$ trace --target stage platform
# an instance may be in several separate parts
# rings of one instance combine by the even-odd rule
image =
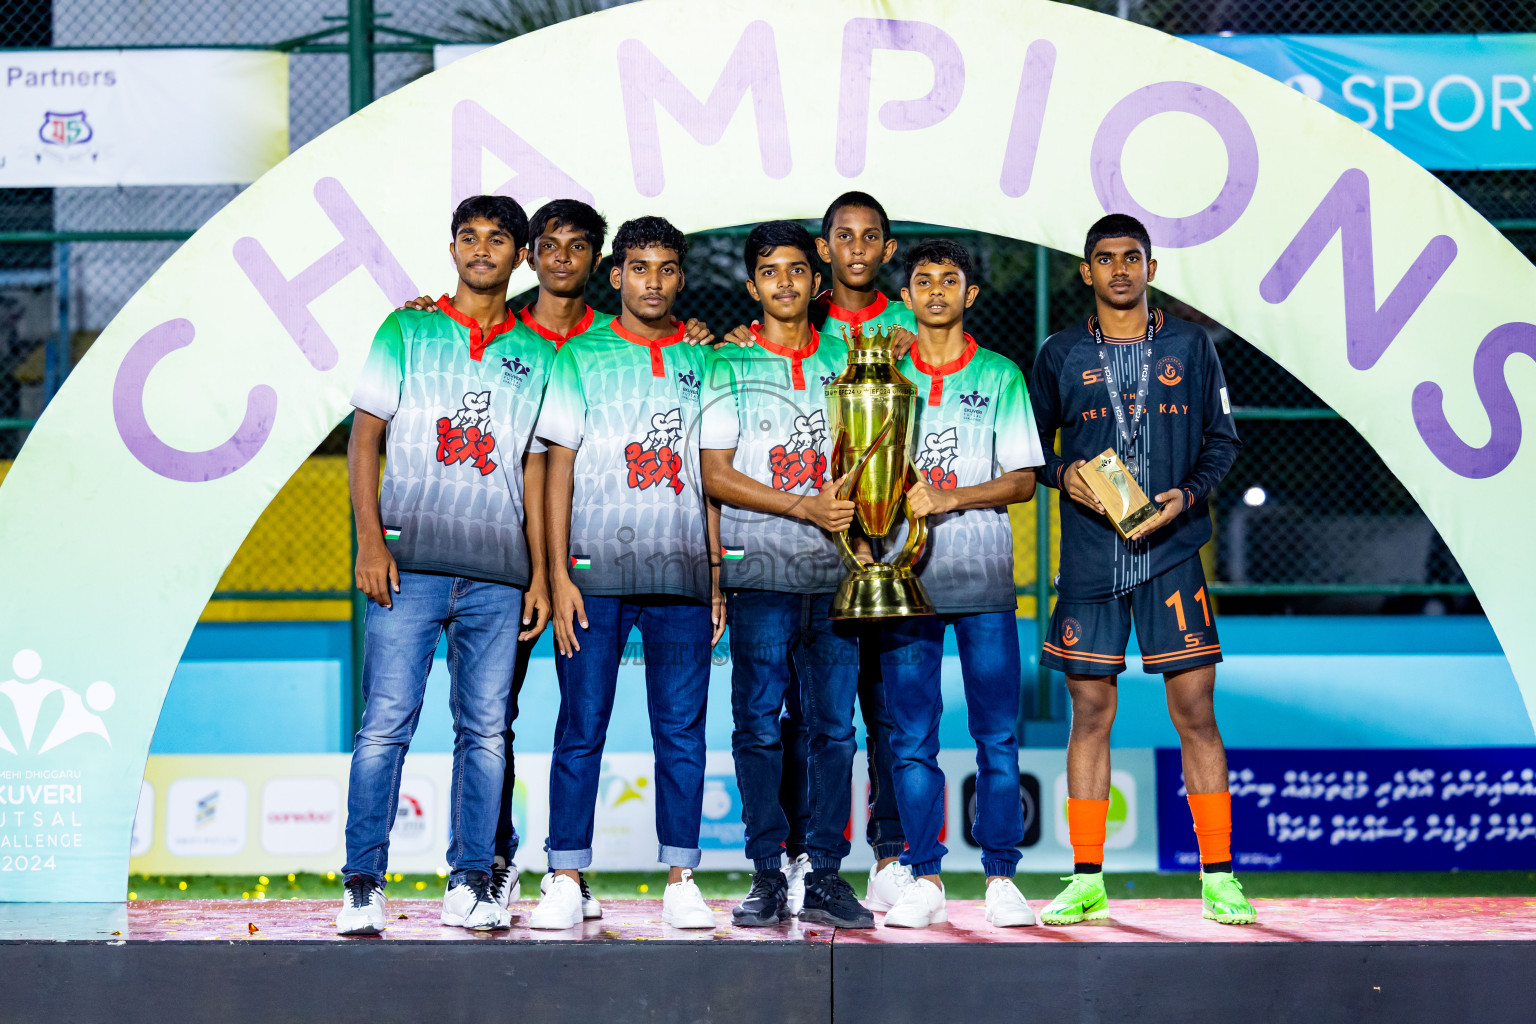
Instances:
[[[951,900],[949,923],[924,930],[838,930],[793,923],[774,929],[733,929],[727,902],[713,902],[719,923],[714,931],[682,931],[662,924],[659,900],[606,902],[603,918],[566,932],[533,932],[525,924],[532,902],[520,901],[512,930],[481,935],[439,925],[437,900],[394,900],[384,936],[341,939],[331,930],[336,901],[165,901],[112,905],[0,905],[0,976],[5,979],[1,1018],[8,1024],[183,1022],[444,1022],[497,1020],[754,1024],[795,1022],[1099,1022],[1265,1024],[1273,1022],[1528,1023],[1536,1016],[1536,899],[1532,898],[1255,900],[1261,923],[1244,928],[1202,921],[1198,900],[1116,900],[1108,921],[1065,928],[998,929],[986,924],[981,903]]]

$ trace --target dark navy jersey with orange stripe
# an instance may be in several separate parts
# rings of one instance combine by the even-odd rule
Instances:
[[[1120,437],[1095,338],[1087,320],[1048,338],[1037,356],[1029,385],[1031,404],[1041,435],[1046,462],[1040,478],[1046,485],[1065,490],[1064,474],[1074,461],[1090,459],[1108,448],[1137,459],[1136,480],[1149,496],[1178,488],[1184,491],[1185,510],[1150,538],[1127,544],[1104,517],[1071,500],[1061,502],[1061,556],[1058,588],[1063,600],[1102,601],[1127,592],[1189,559],[1211,536],[1207,497],[1231,466],[1240,447],[1223,374],[1213,343],[1201,327],[1156,311],[1149,388],[1133,446]],[[1136,385],[1143,367],[1145,336],[1132,339],[1106,339],[1105,352],[1128,420],[1135,415]]]

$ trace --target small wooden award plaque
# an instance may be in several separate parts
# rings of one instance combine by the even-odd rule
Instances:
[[[1102,504],[1112,524],[1121,537],[1127,539],[1137,527],[1159,514],[1160,508],[1147,497],[1112,447],[1085,462],[1078,470],[1080,477]]]

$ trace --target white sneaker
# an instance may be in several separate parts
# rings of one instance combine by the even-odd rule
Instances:
[[[807,876],[812,869],[808,854],[802,853],[792,860],[784,870],[788,884],[787,903],[789,912],[792,917],[798,915],[803,906],[804,901]]]
[[[346,884],[341,908],[335,920],[338,934],[345,935],[377,934],[385,930],[385,901],[383,888],[374,880],[365,876],[356,876]]]
[[[1031,926],[1037,923],[1036,916],[1012,880],[1007,878],[999,878],[989,884],[986,891],[985,906],[985,920],[997,927],[1008,927]]]
[[[884,924],[888,927],[923,928],[935,923],[947,922],[947,906],[943,888],[923,878],[915,878],[912,883],[904,887],[898,900],[886,914]]]
[[[873,912],[888,912],[899,901],[902,891],[915,880],[909,868],[898,861],[893,861],[880,871],[873,865],[871,866],[864,905]]]
[[[537,929],[562,930],[575,927],[583,921],[582,893],[579,884],[568,876],[551,872],[541,880],[541,896],[538,904],[531,912],[528,923],[530,928]]]
[[[698,887],[692,880],[693,871],[684,868],[681,881],[667,884],[664,892],[662,918],[665,923],[680,928],[694,929],[715,928],[716,922],[713,910],[706,904]]]
[[[581,895],[582,915],[585,920],[601,919],[602,915],[602,908],[601,904],[591,891],[582,873],[578,871],[578,879]]]
[[[511,903],[521,898],[520,872],[517,867],[498,855],[494,859],[491,875],[491,887],[494,900],[502,908],[510,908]]]
[[[448,926],[458,926],[477,931],[503,930],[510,927],[510,912],[496,902],[489,875],[479,872],[469,872],[457,886],[450,882],[444,896],[440,918],[441,923]]]

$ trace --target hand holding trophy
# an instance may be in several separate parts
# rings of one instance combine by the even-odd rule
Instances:
[[[1098,500],[1118,534],[1127,541],[1138,527],[1159,514],[1160,508],[1148,498],[1114,449],[1110,448],[1083,463],[1077,470],[1080,478]]]
[[[866,334],[857,327],[848,341],[850,350],[848,369],[826,388],[833,445],[830,472],[841,479],[837,497],[855,502],[855,517],[867,538],[883,538],[892,530],[908,486],[918,479],[910,455],[916,387],[894,367],[891,335],[884,330]],[[907,506],[908,538],[894,562],[863,562],[852,552],[846,531],[836,535],[848,572],[840,585],[831,609],[832,619],[874,619],[934,614],[934,607],[911,567],[922,554],[927,538],[926,518],[915,516]]]

